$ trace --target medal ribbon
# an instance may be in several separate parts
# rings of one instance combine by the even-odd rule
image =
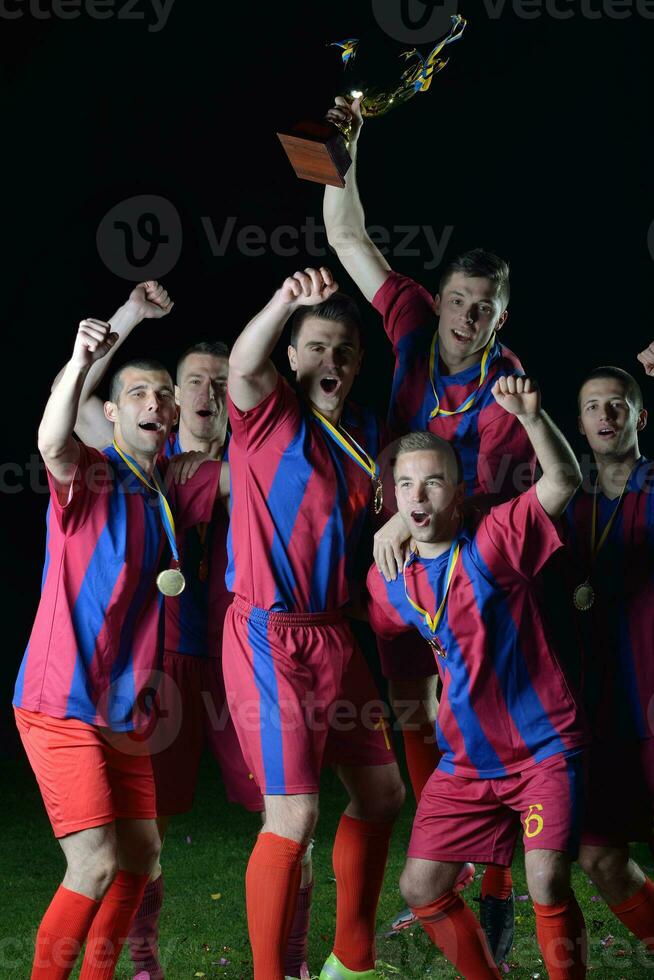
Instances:
[[[468,396],[460,406],[454,410],[440,409],[440,400],[438,396],[434,379],[438,368],[438,331],[436,331],[431,343],[429,362],[429,376],[436,405],[428,418],[432,419],[439,415],[450,416],[463,413],[472,407],[488,374],[491,350],[495,342],[495,333],[492,334],[484,350],[481,361],[479,382],[476,390]]]
[[[591,565],[594,563],[609,534],[622,503],[626,489],[631,478],[631,472],[624,485],[617,503],[613,510],[609,519],[600,537],[599,542],[596,542],[598,516],[597,493],[597,480],[594,489],[591,530]]]
[[[444,594],[441,602],[433,617],[415,601],[411,597],[408,591],[406,577],[406,570],[410,562],[416,557],[416,553],[412,552],[405,561],[403,568],[403,578],[405,594],[408,601],[414,610],[424,617],[425,623],[431,632],[435,635],[443,614],[451,582],[459,556],[460,550],[460,544],[458,540],[451,546],[446,575],[446,582]]]
[[[177,548],[174,518],[169,503],[154,474],[152,478],[155,486],[149,482],[134,459],[122,452],[114,439],[113,447],[123,461],[142,484],[152,491],[157,493],[160,513],[165,533],[168,540],[174,561],[179,565],[179,553]]]
[[[311,411],[326,432],[350,458],[354,460],[369,476],[373,482],[379,482],[379,476],[380,468],[376,461],[358,444],[354,438],[340,426],[340,431],[334,426],[315,408],[311,405]],[[352,446],[347,440],[351,440]]]

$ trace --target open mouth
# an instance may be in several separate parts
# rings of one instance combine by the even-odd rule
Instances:
[[[419,510],[411,511],[411,518],[414,524],[419,527],[425,527],[429,524],[431,517],[427,512]]]
[[[197,415],[202,418],[212,418],[214,414],[213,412],[207,409],[196,410]]]
[[[339,385],[339,379],[331,376],[324,377],[320,381],[320,385],[323,392],[329,395],[334,394],[337,389]]]
[[[614,436],[616,434],[615,430],[609,427],[604,427],[598,431],[598,435],[605,438]]]
[[[464,343],[468,343],[472,340],[474,335],[471,333],[454,328],[452,328],[452,332],[455,338],[459,342]]]
[[[157,421],[148,421],[139,423],[139,428],[146,431],[159,432],[163,430],[163,424]]]

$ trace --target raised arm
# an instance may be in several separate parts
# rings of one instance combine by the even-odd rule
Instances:
[[[342,97],[337,97],[335,106],[327,113],[327,119],[336,124],[351,124],[351,134],[348,147],[353,162],[346,176],[344,188],[329,186],[325,187],[324,204],[324,220],[329,243],[336,252],[341,263],[366,298],[371,301],[390,273],[392,268],[370,238],[365,228],[365,216],[359,195],[356,178],[357,152],[358,137],[363,123],[360,107],[360,100],[354,100],[351,105]]]
[[[112,441],[112,426],[104,416],[103,403],[94,393],[108,369],[115,353],[129,336],[134,328],[144,319],[157,319],[169,313],[174,304],[161,284],[155,281],[147,281],[137,285],[132,291],[126,303],[121,306],[107,323],[100,321],[93,321],[110,328],[110,332],[116,336],[116,340],[107,356],[93,363],[87,374],[81,394],[77,419],[75,425],[75,433],[85,444],[95,448],[102,449]],[[63,375],[63,369],[54,380],[52,387],[53,393]]]
[[[58,483],[64,487],[70,484],[79,458],[79,447],[73,436],[81,395],[92,366],[106,356],[118,339],[109,325],[98,320],[88,319],[80,322],[71,358],[60,373],[59,380],[48,401],[39,427],[38,448],[47,468]]]
[[[303,305],[317,305],[330,297],[339,288],[329,270],[322,266],[319,270],[311,269],[296,272],[292,277],[287,278],[268,303],[247,325],[233,346],[229,361],[228,392],[233,404],[242,411],[250,410],[262,402],[275,388],[277,381],[277,372],[270,358],[288,320],[294,310]]]
[[[536,385],[529,378],[510,376],[498,378],[492,390],[495,399],[504,410],[516,416],[525,429],[541,468],[542,475],[535,485],[540,504],[550,517],[557,518],[562,514],[571,498],[581,483],[582,475],[574,454],[566,439],[541,407],[540,393]]]

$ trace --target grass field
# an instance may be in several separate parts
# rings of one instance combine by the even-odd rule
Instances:
[[[195,978],[252,978],[245,917],[243,878],[247,858],[259,825],[259,818],[227,803],[212,760],[204,760],[194,811],[172,822],[162,861],[167,891],[161,922],[162,951],[168,980]],[[23,761],[0,764],[1,805],[0,980],[28,980],[34,935],[39,920],[63,874],[63,859],[48,824],[33,776]],[[383,974],[389,978],[456,977],[456,973],[433,948],[419,928],[392,938],[384,938],[384,927],[402,907],[397,885],[410,830],[413,809],[407,805],[395,834],[379,912],[378,954]],[[585,877],[575,870],[574,887],[586,917],[590,939],[590,975],[593,979],[654,977],[654,962],[648,965],[641,948],[613,917]],[[325,773],[321,816],[314,849],[315,885],[310,950],[310,968],[317,974],[331,947],[334,923],[335,889],[331,866],[331,843],[345,799],[340,785],[331,773]],[[547,977],[535,941],[533,910],[527,899],[522,854],[513,862],[517,901],[516,943],[505,972],[517,980]],[[133,977],[124,953],[115,976],[121,980]],[[479,876],[465,893],[474,909],[479,892]],[[635,856],[647,869],[650,865],[649,851],[637,849]]]

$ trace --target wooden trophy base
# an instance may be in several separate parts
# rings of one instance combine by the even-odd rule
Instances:
[[[296,173],[299,178],[339,187],[345,187],[344,178],[352,162],[348,152],[345,139],[339,130],[329,123],[317,123],[308,121],[299,123],[288,132],[276,133]]]

